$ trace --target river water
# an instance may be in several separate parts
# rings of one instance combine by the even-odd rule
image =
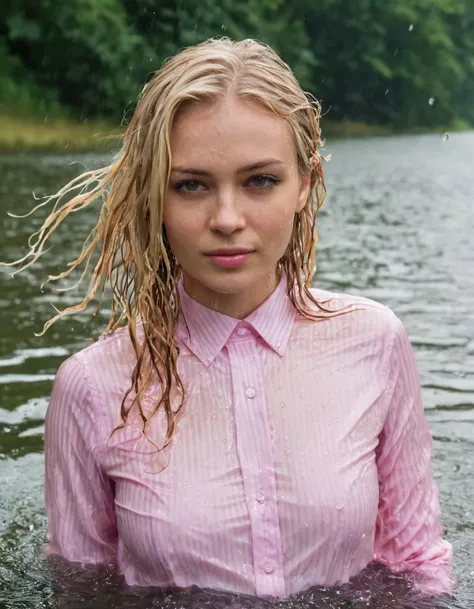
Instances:
[[[324,288],[364,295],[390,306],[406,325],[419,363],[426,414],[434,439],[433,471],[438,483],[446,537],[453,543],[459,587],[453,598],[436,600],[437,607],[473,609],[474,605],[474,249],[474,133],[463,133],[444,138],[439,135],[410,136],[329,142],[328,149],[333,157],[326,167],[329,194],[320,217],[321,238],[315,284]],[[75,302],[73,294],[39,290],[40,279],[60,269],[76,254],[95,217],[94,209],[84,214],[75,214],[54,241],[54,249],[33,268],[16,277],[0,276],[0,607],[5,609],[117,607],[253,607],[358,609],[419,608],[436,605],[410,597],[403,579],[373,567],[350,587],[316,590],[282,603],[200,590],[158,592],[126,589],[117,575],[105,569],[82,571],[61,561],[47,564],[37,551],[46,534],[43,501],[43,421],[54,372],[65,356],[82,347],[102,329],[105,317],[82,314],[54,325],[44,338],[34,337],[57,307]],[[43,212],[22,220],[6,217],[7,210],[25,214],[33,204],[32,191],[39,195],[53,192],[83,169],[107,162],[107,155],[24,154],[0,157],[0,260],[12,260],[24,253],[28,234],[39,226]]]

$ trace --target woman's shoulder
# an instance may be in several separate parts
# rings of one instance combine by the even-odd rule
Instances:
[[[98,382],[102,386],[109,383],[115,385],[116,381],[125,375],[129,376],[133,368],[135,357],[127,327],[122,327],[110,334],[101,336],[99,339],[77,351],[64,360],[58,370],[56,377],[80,377],[91,386]]]
[[[330,311],[327,316],[333,323],[334,328],[344,328],[353,332],[365,334],[369,332],[382,335],[386,338],[394,338],[403,326],[402,322],[393,310],[387,305],[364,296],[332,291],[319,288],[310,288],[311,295],[318,304],[310,303],[310,307],[315,313]]]

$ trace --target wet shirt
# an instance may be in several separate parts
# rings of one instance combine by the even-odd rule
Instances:
[[[82,563],[115,562],[129,585],[186,587],[191,585],[260,595],[287,596],[315,586],[344,583],[374,559],[398,571],[408,571],[425,593],[436,594],[452,590],[452,546],[442,538],[437,487],[431,473],[432,441],[421,404],[419,379],[414,355],[402,323],[388,308],[367,299],[312,289],[313,296],[331,310],[349,308],[344,314],[315,321],[300,317],[287,295],[284,278],[270,297],[243,322],[198,305],[180,286],[182,312],[176,338],[180,349],[178,370],[186,390],[186,401],[180,412],[172,442],[162,449],[166,422],[160,410],[151,420],[145,435],[136,409],[132,409],[126,427],[111,435],[120,420],[120,405],[130,381],[135,359],[127,330],[122,329],[65,360],[57,373],[46,417],[45,444],[46,470],[45,496],[49,530],[45,551]],[[161,392],[155,380],[144,397],[143,409],[151,413]]]

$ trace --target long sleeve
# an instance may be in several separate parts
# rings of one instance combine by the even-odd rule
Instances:
[[[417,588],[427,595],[435,595],[452,592],[456,582],[451,572],[452,556],[452,545],[442,538],[443,531],[440,521],[438,489],[433,479],[431,470],[432,440],[421,402],[419,377],[415,357],[406,332],[401,322],[396,318],[396,333],[389,363],[387,388],[388,410],[377,453],[380,496],[375,541],[375,559],[395,570],[409,572]]]
[[[48,543],[43,546],[43,551],[48,554],[59,554],[70,560],[85,563],[113,562],[116,552],[116,525],[113,505],[114,497],[112,485],[102,472],[98,462],[98,431],[92,408],[92,403],[88,386],[79,358],[75,356],[65,361],[60,367],[55,379],[45,422],[45,500],[48,523]]]

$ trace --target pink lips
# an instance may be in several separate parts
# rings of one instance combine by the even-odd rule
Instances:
[[[223,268],[234,268],[240,266],[246,262],[250,257],[253,252],[224,253],[219,252],[214,254],[208,254],[208,257],[212,259],[214,263]]]

